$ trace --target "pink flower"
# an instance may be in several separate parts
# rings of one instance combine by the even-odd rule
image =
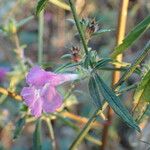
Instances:
[[[35,67],[33,67],[29,72],[26,78],[26,81],[29,86],[30,87],[24,87],[21,92],[21,96],[22,96],[26,104],[29,108],[31,111],[32,115],[33,115],[37,117],[41,116],[42,112],[43,111],[47,113],[51,113],[56,111],[62,104],[62,98],[61,96],[56,89],[57,86],[65,82],[77,79],[79,75],[75,74],[54,74],[56,73],[46,71],[37,66]]]

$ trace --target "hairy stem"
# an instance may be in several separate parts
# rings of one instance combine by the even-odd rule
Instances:
[[[71,1],[73,0],[69,0],[70,7],[75,21],[76,25],[77,28],[80,36],[80,38],[84,48],[85,54],[88,55],[88,49],[87,44],[85,38],[85,36],[82,29],[79,18],[78,17],[76,11],[76,9],[73,2]]]

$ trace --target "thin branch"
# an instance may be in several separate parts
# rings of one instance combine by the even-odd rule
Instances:
[[[78,122],[78,123],[85,124],[87,123],[89,119],[88,118],[79,116],[69,112],[62,112],[61,114],[65,117],[66,117]],[[91,126],[93,128],[97,128],[101,127],[101,124],[98,122],[93,122]]]
[[[14,92],[12,92],[4,88],[0,87],[0,93],[4,95],[9,96],[18,101],[21,101],[22,99],[22,97],[16,93]]]
[[[77,28],[80,36],[81,41],[83,45],[85,52],[86,55],[88,55],[88,49],[87,44],[85,39],[85,35],[84,34],[81,26],[80,21],[77,15],[75,6],[72,1],[73,0],[69,0],[70,7],[75,21],[76,25]]]

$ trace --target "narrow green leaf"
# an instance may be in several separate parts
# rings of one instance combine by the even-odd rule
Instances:
[[[61,59],[65,59],[70,58],[73,56],[70,54],[63,54],[65,55],[61,56]]]
[[[101,60],[97,62],[94,68],[94,69],[98,69],[104,66],[113,60],[110,58],[104,58],[106,59],[101,59]]]
[[[40,15],[39,14],[45,7],[48,2],[48,0],[39,0],[36,8],[36,15]]]
[[[42,150],[41,137],[41,121],[39,118],[37,121],[35,130],[33,134],[33,149],[38,150]]]
[[[91,77],[89,81],[89,86],[88,84],[89,88],[89,92],[92,99],[94,103],[97,107],[98,108],[102,107],[102,103],[101,103],[99,90],[96,82],[94,78],[95,77]]]
[[[18,22],[17,21],[16,27],[18,28],[24,25],[30,21],[34,18],[34,16],[30,16],[26,18],[25,18]]]
[[[130,46],[135,42],[133,41],[136,41],[144,32],[150,28],[150,16],[147,17],[134,28],[133,29],[125,38],[122,43],[123,44],[121,44],[114,49],[116,50],[112,53],[111,57],[112,55],[112,58],[114,58],[119,54],[121,53]]]
[[[82,62],[74,63],[69,63],[71,62],[67,63],[59,67],[55,70],[56,73],[59,72],[64,69],[72,67],[78,66],[82,64]]]
[[[90,55],[88,55],[90,54],[86,55],[86,57],[84,61],[84,64],[83,64],[85,68],[88,68],[90,64]]]
[[[121,84],[131,76],[134,71],[135,71],[137,67],[143,60],[147,55],[149,53],[150,49],[150,42],[149,40],[145,46],[142,51],[131,65],[123,75],[116,85],[117,86]]]
[[[16,126],[14,132],[13,139],[19,138],[17,137],[20,135],[23,128],[25,124],[25,117],[22,117],[24,118],[20,118],[16,123]]]
[[[133,118],[129,112],[123,104],[122,104],[120,99],[116,95],[104,82],[100,77],[96,74],[95,78],[98,84],[102,94],[105,99],[109,104],[111,107],[116,113],[117,115],[118,113],[118,116],[124,120],[124,122],[128,123],[126,124],[128,125],[132,128],[140,132],[140,129],[137,124],[133,119]]]
[[[140,83],[136,90],[134,95],[134,99],[136,102],[139,101],[143,101],[150,102],[150,93],[149,95],[150,91],[150,69],[143,78]]]
[[[145,87],[143,93],[141,97],[141,100],[148,102],[150,102],[150,79],[149,81]]]
[[[102,29],[98,30],[98,31],[93,33],[92,36],[104,34],[103,33],[114,31],[114,29]]]
[[[146,109],[145,115],[150,116],[150,104],[147,105],[147,111]]]

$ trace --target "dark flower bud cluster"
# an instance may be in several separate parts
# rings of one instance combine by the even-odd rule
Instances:
[[[91,19],[93,20],[89,20],[87,25],[86,28],[85,32],[85,36],[87,40],[90,40],[93,34],[99,30],[99,26],[95,19]]]
[[[72,54],[72,61],[75,62],[79,62],[81,58],[79,52],[80,54],[80,50],[79,47],[72,46],[74,47],[71,48]]]

